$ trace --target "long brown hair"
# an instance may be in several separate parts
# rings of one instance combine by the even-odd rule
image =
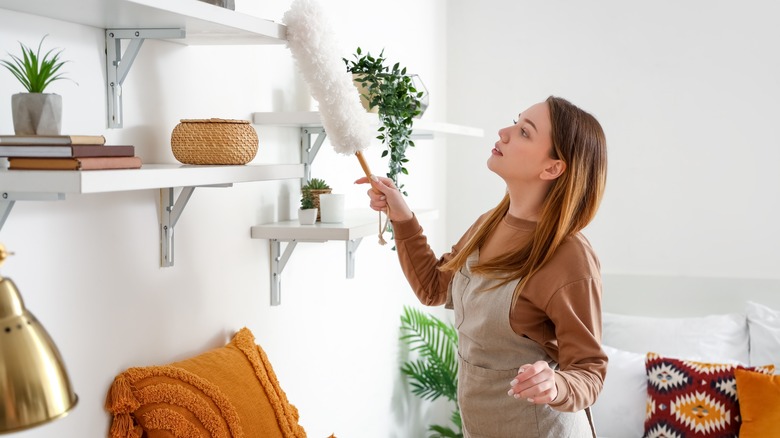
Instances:
[[[594,217],[602,199],[606,182],[607,166],[607,156],[605,135],[598,121],[591,115],[562,98],[551,96],[546,99],[550,113],[552,145],[550,157],[561,160],[566,164],[565,171],[553,183],[543,203],[539,220],[531,240],[516,251],[470,267],[472,272],[503,280],[495,287],[520,279],[514,294],[513,303],[530,277],[540,269],[552,256],[565,239],[583,229]],[[448,262],[439,268],[446,271],[460,270],[472,252],[483,245],[500,223],[508,211],[510,202],[507,194],[462,249]]]

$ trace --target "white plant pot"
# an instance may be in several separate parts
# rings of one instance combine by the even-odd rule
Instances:
[[[334,194],[320,194],[320,207],[321,211],[320,218],[321,222],[326,223],[340,223],[344,221],[345,205],[345,194]]]
[[[313,208],[311,209],[299,209],[298,214],[298,220],[301,225],[312,225],[316,223],[318,208]]]
[[[60,95],[48,93],[17,93],[12,96],[12,113],[14,128],[15,135],[60,135],[62,122],[62,98]]]

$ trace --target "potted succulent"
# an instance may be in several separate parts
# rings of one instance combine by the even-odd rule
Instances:
[[[62,99],[60,95],[51,93],[43,93],[47,86],[57,80],[66,79],[60,70],[67,61],[62,61],[60,57],[62,50],[56,51],[52,49],[41,56],[41,50],[46,34],[40,42],[36,52],[20,42],[22,53],[21,57],[9,53],[11,60],[0,60],[0,64],[7,68],[20,82],[28,93],[17,93],[12,96],[12,112],[15,135],[59,135],[61,131],[62,109]]]
[[[298,220],[301,225],[312,225],[317,221],[318,209],[314,204],[314,199],[310,190],[303,187],[300,207],[298,213]]]
[[[321,217],[320,202],[319,195],[327,193],[331,193],[332,191],[331,187],[322,179],[317,178],[313,178],[301,187],[305,198],[307,193],[311,198],[313,205],[313,207],[317,209],[316,220],[319,221]]]
[[[406,153],[407,147],[414,147],[414,143],[411,139],[414,118],[420,115],[425,93],[416,89],[414,75],[407,74],[407,69],[396,63],[390,66],[384,56],[384,49],[376,58],[367,52],[364,54],[359,46],[352,60],[344,59],[348,72],[352,73],[364,103],[369,111],[376,109],[380,123],[378,139],[386,146],[381,157],[388,157],[388,175],[405,195],[407,194],[403,189],[403,184],[399,184],[398,179],[399,174],[408,174]]]

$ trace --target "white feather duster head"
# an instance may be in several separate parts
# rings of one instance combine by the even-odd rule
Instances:
[[[338,153],[350,155],[365,149],[375,134],[371,129],[365,110],[359,101],[359,94],[339,54],[336,38],[320,5],[315,0],[294,0],[289,10],[284,14],[283,21],[287,28],[287,44],[314,98],[319,104],[319,108],[324,128],[332,145]]]

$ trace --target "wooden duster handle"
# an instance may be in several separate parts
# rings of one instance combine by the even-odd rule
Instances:
[[[355,152],[355,154],[358,159],[361,166],[367,178],[371,179],[372,174],[368,165],[361,151],[359,151]]]
[[[378,239],[380,245],[384,245],[387,243],[383,236],[383,234],[386,229],[389,221],[389,204],[385,213],[388,215],[388,218],[384,225],[382,223],[381,211],[379,214],[379,228]],[[367,178],[370,180],[372,179],[372,174],[368,165],[361,151],[358,151],[354,153],[358,159],[361,166]],[[373,188],[374,191],[378,193],[377,189]]]
[[[362,151],[358,151],[354,153],[358,159],[361,166],[367,178],[371,181],[373,175],[364,156],[363,157]],[[378,194],[380,193],[375,187],[374,189],[372,183],[372,190]]]

